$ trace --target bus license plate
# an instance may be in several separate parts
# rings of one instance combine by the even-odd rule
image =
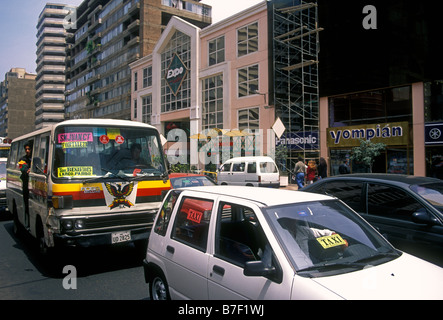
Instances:
[[[131,239],[131,235],[130,231],[123,231],[121,232],[116,232],[112,233],[112,244],[124,242],[132,240]]]

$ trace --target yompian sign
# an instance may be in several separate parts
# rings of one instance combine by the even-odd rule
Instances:
[[[175,52],[166,71],[165,78],[168,85],[175,96],[176,96],[188,72],[188,70],[183,62]]]
[[[394,122],[392,123],[368,124],[364,124],[356,126],[340,127],[335,127],[327,128],[327,143],[328,147],[352,147],[360,145],[360,139],[370,140],[376,143],[380,142],[389,145],[407,145],[409,140],[409,122]]]

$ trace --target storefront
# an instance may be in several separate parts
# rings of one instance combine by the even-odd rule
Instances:
[[[339,174],[338,168],[344,161],[348,161],[351,173],[369,172],[368,167],[350,160],[353,148],[360,146],[360,139],[370,140],[375,143],[382,143],[386,145],[385,149],[375,160],[372,172],[403,174],[414,174],[414,150],[413,127],[417,130],[413,125],[413,110],[412,85],[380,89],[337,96],[327,98],[327,108],[323,108],[323,112],[327,111],[327,117],[323,115],[324,134],[322,138],[326,141],[325,146],[327,151],[323,150],[321,155],[329,160],[329,175],[335,175]]]
[[[372,172],[403,174],[412,174],[413,170],[412,143],[410,137],[410,126],[408,122],[394,122],[392,123],[377,123],[354,126],[327,128],[327,145],[329,149],[329,154],[331,175],[335,175],[339,174],[338,168],[344,161],[348,161],[352,173],[368,172],[368,167],[354,161],[350,161],[350,157],[352,152],[352,148],[360,146],[360,139],[369,140],[374,143],[385,143],[386,149],[376,158]]]
[[[443,122],[439,122],[437,123],[429,123],[425,124],[425,134],[426,156],[426,168],[427,176],[443,179]]]

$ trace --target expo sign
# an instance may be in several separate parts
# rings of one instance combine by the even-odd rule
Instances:
[[[188,72],[188,70],[185,65],[175,52],[166,71],[165,79],[173,94],[176,96]]]

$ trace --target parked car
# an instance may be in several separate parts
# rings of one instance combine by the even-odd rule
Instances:
[[[228,186],[170,189],[157,215],[150,237],[146,257],[143,262],[145,279],[149,286],[151,299],[341,299],[443,299],[443,288],[438,280],[443,278],[443,269],[432,264],[395,249],[369,224],[340,200],[328,196],[288,190],[257,188],[252,193],[250,187]]]
[[[341,175],[327,178],[303,188],[302,191],[320,193],[334,196],[342,200],[374,226],[397,248],[443,266],[443,181],[439,179],[423,177],[389,174],[352,174],[350,175]]]
[[[216,185],[215,181],[210,178],[207,176],[202,174],[184,173],[170,173],[169,176],[171,183],[172,188],[190,187],[201,186],[211,186]]]
[[[220,185],[237,185],[244,186],[267,187],[280,188],[280,177],[278,168],[271,157],[263,156],[255,156],[253,157],[238,157],[227,160],[226,162],[222,164],[217,175],[217,183]]]

